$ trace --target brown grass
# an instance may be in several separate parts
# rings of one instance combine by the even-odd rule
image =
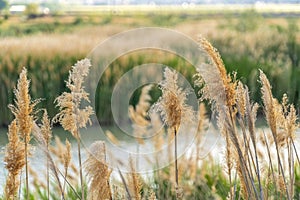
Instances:
[[[112,195],[110,187],[110,177],[111,171],[108,167],[105,158],[106,160],[106,156],[105,143],[102,141],[98,141],[93,143],[90,147],[89,154],[87,159],[84,164],[87,175],[88,181],[88,194],[87,199],[91,200],[108,199],[108,200],[112,199]]]
[[[17,195],[20,184],[19,177],[20,174],[22,169],[25,165],[25,157],[24,144],[23,142],[19,140],[19,138],[18,133],[19,135],[18,127],[16,121],[17,120],[14,120],[9,127],[8,136],[9,142],[7,146],[6,147],[6,151],[4,159],[5,165],[5,167],[8,171],[8,175],[6,179],[5,189],[4,190],[5,198],[8,199],[13,199],[11,200],[17,199]]]
[[[31,97],[29,93],[29,86],[30,82],[27,78],[27,69],[23,68],[22,72],[20,73],[20,77],[17,84],[17,87],[14,91],[16,97],[15,104],[16,105],[9,105],[9,107],[14,115],[15,116],[17,125],[19,130],[20,136],[24,143],[25,159],[25,165],[26,171],[25,169],[26,177],[26,185],[27,199],[29,199],[29,194],[28,171],[28,153],[29,149],[28,148],[31,137],[31,134],[33,125],[35,118],[35,107],[40,101],[39,99],[34,101],[31,100]]]

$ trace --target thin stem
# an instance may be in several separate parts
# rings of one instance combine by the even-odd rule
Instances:
[[[68,172],[68,168],[66,168],[65,171],[64,178],[63,189],[63,193],[65,193],[66,182],[67,180]]]
[[[294,142],[293,138],[291,138],[292,143],[294,150],[295,153],[297,158],[298,163],[300,164],[299,156],[298,155]]]
[[[231,154],[229,146],[230,146],[229,141],[229,137],[228,133],[229,134],[227,130],[226,133],[225,137],[226,143],[226,152],[227,160],[226,158],[227,162],[228,174],[229,178],[230,192],[230,199],[234,199],[233,197],[234,195],[233,196],[232,185],[231,171],[231,167],[232,169],[230,161],[231,157]]]
[[[287,184],[286,179],[285,177],[283,168],[281,160],[279,153],[280,153],[279,150],[278,144],[276,139],[274,136],[274,140],[276,149],[278,162],[280,171],[281,171],[283,179],[284,179],[285,188],[286,192],[287,198],[289,200],[291,199],[289,193]]]
[[[264,199],[263,191],[261,181],[259,166],[258,157],[256,149],[256,145],[255,147],[255,153],[256,167],[257,167],[256,171],[259,185],[260,193],[260,198],[263,199]]]
[[[47,162],[46,160],[47,164],[46,162],[47,168],[46,166],[47,170],[46,168],[47,171],[46,174],[47,172],[47,198],[50,199],[50,191],[49,176],[49,159],[47,156]],[[49,151],[49,145],[47,142],[47,151]]]
[[[73,192],[78,198],[76,199],[81,200],[80,198],[82,198],[80,196],[71,184],[65,177],[63,173],[59,170],[56,171],[63,177],[65,181]],[[62,188],[61,191],[63,200],[66,199],[64,197],[64,193],[62,192]]]
[[[79,166],[80,180],[81,188],[82,196],[82,200],[86,199],[84,197],[84,188],[83,181],[82,168],[81,155],[80,146],[80,142],[79,131],[76,132],[78,133],[77,136],[78,152]]]
[[[176,183],[176,187],[178,187],[178,171],[177,156],[177,132],[176,128],[174,128],[175,142],[175,173]]]
[[[275,176],[274,172],[275,173],[273,168],[272,159],[269,146],[267,138],[265,132],[263,131],[265,143],[266,143],[267,150],[269,161],[269,165],[271,170],[273,181],[273,183],[275,187],[274,186],[275,190],[275,194],[277,194],[277,189]]]
[[[27,138],[25,135],[25,171],[26,175],[25,173],[26,181],[26,199],[29,200],[29,189],[28,174],[28,162],[27,147]]]

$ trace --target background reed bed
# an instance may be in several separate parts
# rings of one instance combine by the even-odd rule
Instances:
[[[233,16],[229,14],[215,19],[209,19],[204,17],[200,19],[187,17],[173,24],[168,24],[168,17],[161,17],[161,27],[168,27],[181,32],[195,39],[200,32],[204,37],[208,38],[221,53],[228,72],[237,71],[237,78],[249,87],[251,99],[261,103],[259,86],[257,79],[259,75],[258,68],[262,69],[271,81],[274,89],[274,96],[279,99],[286,92],[292,104],[299,105],[299,91],[298,84],[299,66],[299,20],[292,18],[277,18],[267,17],[250,10],[245,10],[240,17]],[[69,31],[49,33],[42,30],[38,33],[31,33],[21,37],[0,37],[0,45],[2,49],[0,53],[0,77],[1,91],[0,104],[1,108],[0,121],[2,125],[7,125],[14,118],[5,105],[11,104],[13,99],[13,88],[18,77],[19,72],[23,66],[27,66],[28,73],[31,77],[33,85],[31,89],[33,98],[44,97],[45,101],[41,102],[43,107],[47,107],[49,116],[53,117],[57,111],[52,104],[54,98],[66,89],[63,81],[68,77],[69,67],[79,59],[86,57],[95,46],[106,38],[119,32],[147,24],[152,27],[155,23],[150,18],[139,16],[118,16],[112,15],[112,22],[105,24],[91,23],[82,16],[82,21]],[[188,64],[179,58],[171,55],[160,56],[160,51],[155,58],[136,53],[126,55],[112,63],[114,70],[106,73],[105,83],[108,83],[108,88],[102,88],[102,92],[108,92],[113,85],[118,76],[132,67],[147,61],[152,62],[156,61],[174,67],[186,76],[188,80],[192,83],[193,68],[181,67]],[[99,102],[99,107],[95,110],[100,120],[111,124],[112,117]],[[39,24],[39,18],[30,22],[32,27]],[[101,95],[98,101],[107,103],[109,98],[100,99]],[[96,21],[107,16],[94,16]],[[181,18],[175,15],[170,15],[169,18]],[[68,23],[76,19],[65,19]],[[39,76],[39,71],[43,71],[43,76]],[[259,114],[263,113],[259,109]]]

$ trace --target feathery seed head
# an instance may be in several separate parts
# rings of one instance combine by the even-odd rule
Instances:
[[[8,175],[6,180],[5,191],[5,197],[8,199],[13,199],[13,198],[16,194],[18,190],[20,182],[19,181],[19,175],[22,169],[25,165],[25,151],[23,141],[22,143],[19,139],[18,132],[18,127],[15,119],[13,121],[9,127],[8,136],[9,143],[6,147],[5,158],[4,156],[5,167],[8,171]]]
[[[90,116],[94,113],[92,107],[88,106],[81,108],[80,107],[82,100],[89,102],[89,94],[85,91],[83,86],[84,78],[88,75],[89,69],[92,65],[88,59],[84,59],[79,61],[74,65],[69,73],[69,77],[66,83],[67,86],[70,90],[70,92],[64,92],[63,94],[56,98],[55,102],[57,103],[56,107],[59,107],[60,112],[54,117],[53,121],[58,122],[62,125],[64,129],[72,133],[75,138],[79,138],[78,129],[84,127],[86,127],[87,123],[91,124]]]
[[[277,132],[277,128],[276,117],[277,119],[276,112],[275,103],[275,99],[273,98],[271,90],[272,88],[265,74],[260,70],[260,79],[262,86],[261,90],[263,103],[264,103],[265,111],[266,118],[271,130],[274,137],[275,138],[276,138]]]
[[[44,139],[47,145],[48,144],[49,144],[51,140],[52,136],[52,133],[51,129],[52,129],[50,124],[50,120],[49,120],[47,111],[45,108],[44,113],[42,119],[41,132]]]
[[[226,105],[229,107],[233,107],[231,106],[235,105],[236,94],[235,90],[236,86],[236,82],[234,81],[232,81],[231,77],[228,75],[227,74],[225,66],[221,57],[219,53],[211,44],[208,40],[202,37],[200,37],[199,40],[199,42],[201,46],[207,53],[210,57],[211,62],[217,67],[220,77],[221,77],[226,96]],[[208,95],[208,96],[212,97],[209,95]]]
[[[108,167],[105,162],[106,152],[105,147],[105,143],[102,141],[96,141],[91,145],[89,154],[88,158],[85,162],[84,164],[88,179],[88,185],[89,183],[88,192],[88,198],[86,198],[90,200],[107,199],[112,199],[112,197],[109,180],[111,172],[111,171]]]
[[[67,138],[65,144],[66,145],[65,148],[65,152],[63,156],[63,162],[65,170],[68,168],[71,160],[71,145],[69,141],[68,140]]]
[[[9,105],[9,107],[14,115],[17,121],[17,125],[18,125],[21,138],[28,143],[30,139],[30,135],[34,120],[35,120],[34,116],[35,112],[35,107],[40,101],[40,99],[33,101],[31,99],[29,92],[29,88],[30,82],[27,78],[27,69],[23,68],[22,72],[20,74],[19,81],[18,79],[17,87],[14,91],[16,97],[15,101],[15,105]]]
[[[156,104],[154,104],[154,110],[156,107],[156,111],[160,112],[163,117],[164,121],[168,127],[178,129],[181,122],[189,122],[194,119],[194,114],[192,108],[185,104],[186,100],[187,92],[178,87],[178,74],[174,71],[168,68],[165,68],[164,75],[164,80],[160,83],[160,87],[162,91],[162,95]]]
[[[239,80],[237,85],[236,92],[236,102],[238,109],[239,112],[244,119],[246,108],[246,91],[243,85]]]

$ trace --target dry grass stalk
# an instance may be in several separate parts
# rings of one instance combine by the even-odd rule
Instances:
[[[262,86],[261,90],[262,94],[262,98],[265,108],[265,113],[268,124],[271,130],[276,149],[278,163],[278,167],[281,173],[285,187],[286,195],[289,200],[290,198],[290,193],[288,189],[286,179],[285,177],[281,159],[280,156],[280,152],[278,142],[278,119],[283,118],[281,117],[280,116],[280,109],[278,108],[278,104],[276,100],[273,98],[271,90],[272,89],[268,79],[267,78],[265,74],[261,71],[260,72],[260,79]]]
[[[50,135],[49,135],[51,131],[50,122],[48,125],[47,119],[48,121],[48,116],[41,120],[44,121],[42,125],[41,123],[41,128],[34,123],[33,125],[33,129],[32,131],[35,138],[39,144],[39,146],[45,154],[47,158],[49,168],[56,180],[57,185],[55,185],[56,188],[61,195],[61,199],[65,199],[64,194],[60,180],[59,175],[63,175],[58,168],[52,157],[51,152],[52,152],[56,155],[62,160],[63,149],[64,148],[60,147],[54,151],[53,149],[55,149],[54,147],[49,145],[47,150],[47,146],[46,139],[50,139]],[[58,141],[61,143],[59,138],[56,136],[55,138],[56,142]],[[43,128],[45,132],[43,134],[42,131]],[[62,143],[61,146],[63,146]]]
[[[81,102],[84,101],[90,102],[89,98],[89,94],[85,91],[83,86],[84,78],[88,75],[91,64],[88,59],[84,59],[79,61],[74,65],[69,73],[69,77],[66,85],[71,92],[65,92],[61,95],[55,99],[60,111],[53,119],[54,122],[58,122],[62,125],[64,129],[70,132],[76,138],[77,142],[79,163],[80,183],[82,191],[82,200],[84,200],[84,186],[82,172],[82,167],[80,147],[80,134],[79,129],[85,127],[88,123],[91,124],[90,116],[94,113],[91,106],[87,106],[83,108],[80,108]]]
[[[19,81],[18,79],[17,87],[14,91],[14,93],[16,97],[15,101],[15,105],[9,105],[9,107],[11,111],[14,115],[15,116],[17,125],[19,129],[19,133],[21,138],[24,142],[25,159],[26,177],[26,187],[27,199],[29,199],[28,170],[28,146],[31,138],[31,134],[34,120],[35,120],[35,116],[34,115],[36,114],[35,107],[40,101],[39,99],[34,101],[32,101],[29,93],[29,88],[30,82],[27,78],[27,72],[26,68],[23,68],[22,72],[20,74]]]
[[[95,142],[91,145],[88,157],[84,164],[86,172],[86,174],[88,178],[88,194],[87,199],[90,200],[100,200],[98,199],[108,200],[112,199],[112,195],[109,181],[110,177],[111,171],[108,167],[105,159],[106,155],[105,144],[103,141],[99,141]]]
[[[65,143],[65,150],[63,154],[63,158],[64,172],[64,178],[63,189],[63,193],[65,192],[66,180],[67,182],[68,175],[68,171],[72,156],[71,158],[71,145],[67,138],[66,140]]]
[[[158,102],[154,104],[153,108],[163,116],[163,119],[167,126],[174,132],[174,136],[175,152],[174,151],[175,159],[175,169],[176,187],[178,187],[178,176],[177,153],[177,133],[179,129],[181,123],[185,123],[190,122],[194,119],[194,114],[192,108],[186,104],[187,96],[187,91],[182,90],[178,85],[178,74],[174,71],[168,68],[165,68],[163,76],[164,76],[164,80],[159,84],[162,91],[162,97],[159,98]]]
[[[19,140],[18,132],[19,134],[18,127],[16,121],[14,119],[8,129],[8,138],[9,142],[7,146],[6,147],[5,158],[4,156],[5,167],[8,171],[8,175],[6,181],[4,192],[5,196],[5,199],[12,200],[17,199],[16,196],[18,190],[20,185],[19,178],[20,173],[25,164],[25,155],[24,146],[23,142]]]
[[[184,122],[189,122],[193,120],[194,113],[191,108],[186,104],[187,98],[187,91],[182,90],[178,85],[178,74],[174,71],[168,68],[165,68],[164,73],[164,80],[160,84],[160,88],[162,91],[162,97],[160,97],[158,101],[153,108],[160,113],[163,117],[164,121],[169,128],[178,130],[181,123]]]
[[[198,76],[203,78],[205,83],[202,92],[204,98],[208,99],[215,104],[218,112],[218,125],[221,132],[225,138],[227,147],[226,156],[227,159],[232,159],[235,163],[234,165],[242,183],[244,197],[255,198],[259,198],[256,190],[252,173],[250,160],[248,158],[248,153],[249,148],[248,141],[249,139],[246,135],[245,125],[243,121],[245,116],[246,106],[246,91],[242,84],[231,78],[227,73],[223,62],[217,50],[204,38],[199,38],[200,46],[207,54],[211,62],[211,66],[205,67],[210,73],[221,79],[221,83],[213,77],[208,75],[204,68],[198,67]],[[242,126],[244,142],[239,141],[238,131],[236,124],[237,119]],[[229,178],[231,181],[231,176],[232,160],[227,160],[227,166],[229,174]],[[240,118],[237,118],[237,113],[239,113]],[[229,196],[233,196],[232,191]],[[230,146],[234,147],[231,151]],[[240,145],[244,143],[244,146]]]
[[[145,118],[147,117],[147,113],[150,107],[150,103],[151,97],[149,94],[150,89],[151,91],[152,85],[147,85],[142,88],[141,94],[139,98],[139,100],[136,106],[134,107],[130,105],[128,110],[129,112],[129,116],[133,124],[132,123],[133,130],[133,134],[139,144],[144,144],[143,136],[147,134],[148,133],[147,128],[147,126],[151,123]]]
[[[220,55],[216,49],[211,45],[209,41],[208,41],[204,38],[200,37],[202,38],[199,38],[200,47],[204,49],[210,57],[210,58],[212,62],[217,68],[218,72],[223,84],[223,87],[219,88],[214,88],[218,90],[220,89],[224,89],[225,90],[226,98],[226,105],[229,107],[235,105],[236,91],[235,93],[236,83],[234,82],[232,82],[231,76],[227,75],[226,69]],[[210,82],[205,80],[206,84],[207,83]],[[223,93],[222,91],[220,92]]]
[[[288,98],[286,94],[284,94],[282,99],[280,116],[280,128],[283,133],[284,139],[284,144],[286,147],[288,153],[287,156],[287,161],[288,165],[287,165],[289,176],[289,180],[288,189],[290,193],[291,197],[295,196],[294,195],[294,189],[295,177],[294,170],[295,172],[294,166],[295,168],[294,154],[298,155],[294,145],[295,133],[298,126],[296,110],[295,110],[294,106],[288,103]]]
[[[52,136],[52,127],[51,127],[49,118],[47,112],[46,108],[44,111],[44,113],[42,118],[41,133],[46,145],[46,151],[50,152],[49,151],[49,146]],[[50,197],[50,189],[49,172],[49,160],[47,156],[46,168],[47,188],[47,194],[48,200]]]
[[[264,195],[263,192],[260,168],[258,158],[259,157],[258,155],[259,153],[257,147],[256,131],[255,126],[257,111],[259,107],[260,106],[256,103],[250,103],[248,88],[246,86],[245,91],[245,105],[246,119],[248,127],[248,129],[252,143],[255,156],[255,164],[253,164],[254,166],[258,181],[259,184],[260,196],[262,199]],[[250,155],[253,161],[253,157],[252,152],[250,148],[250,143],[249,145],[249,149]],[[256,169],[255,167],[256,165]]]
[[[141,200],[141,192],[143,185],[141,179],[141,178],[137,172],[136,171],[134,165],[134,163],[131,157],[130,156],[129,163],[130,171],[131,171],[128,175],[128,179],[127,184],[130,194],[131,198],[137,200]]]
[[[70,132],[76,139],[80,138],[79,132],[79,128],[86,127],[87,123],[91,123],[89,116],[93,114],[92,107],[88,106],[82,109],[80,107],[80,103],[85,100],[85,101],[90,102],[89,98],[89,94],[85,91],[83,86],[84,78],[88,75],[90,66],[91,66],[90,62],[87,58],[77,62],[72,68],[69,74],[69,77],[66,85],[70,92],[64,92],[63,94],[56,98],[55,102],[57,103],[57,107],[59,107],[60,112],[54,117],[53,121],[58,122],[62,125],[64,129]]]

